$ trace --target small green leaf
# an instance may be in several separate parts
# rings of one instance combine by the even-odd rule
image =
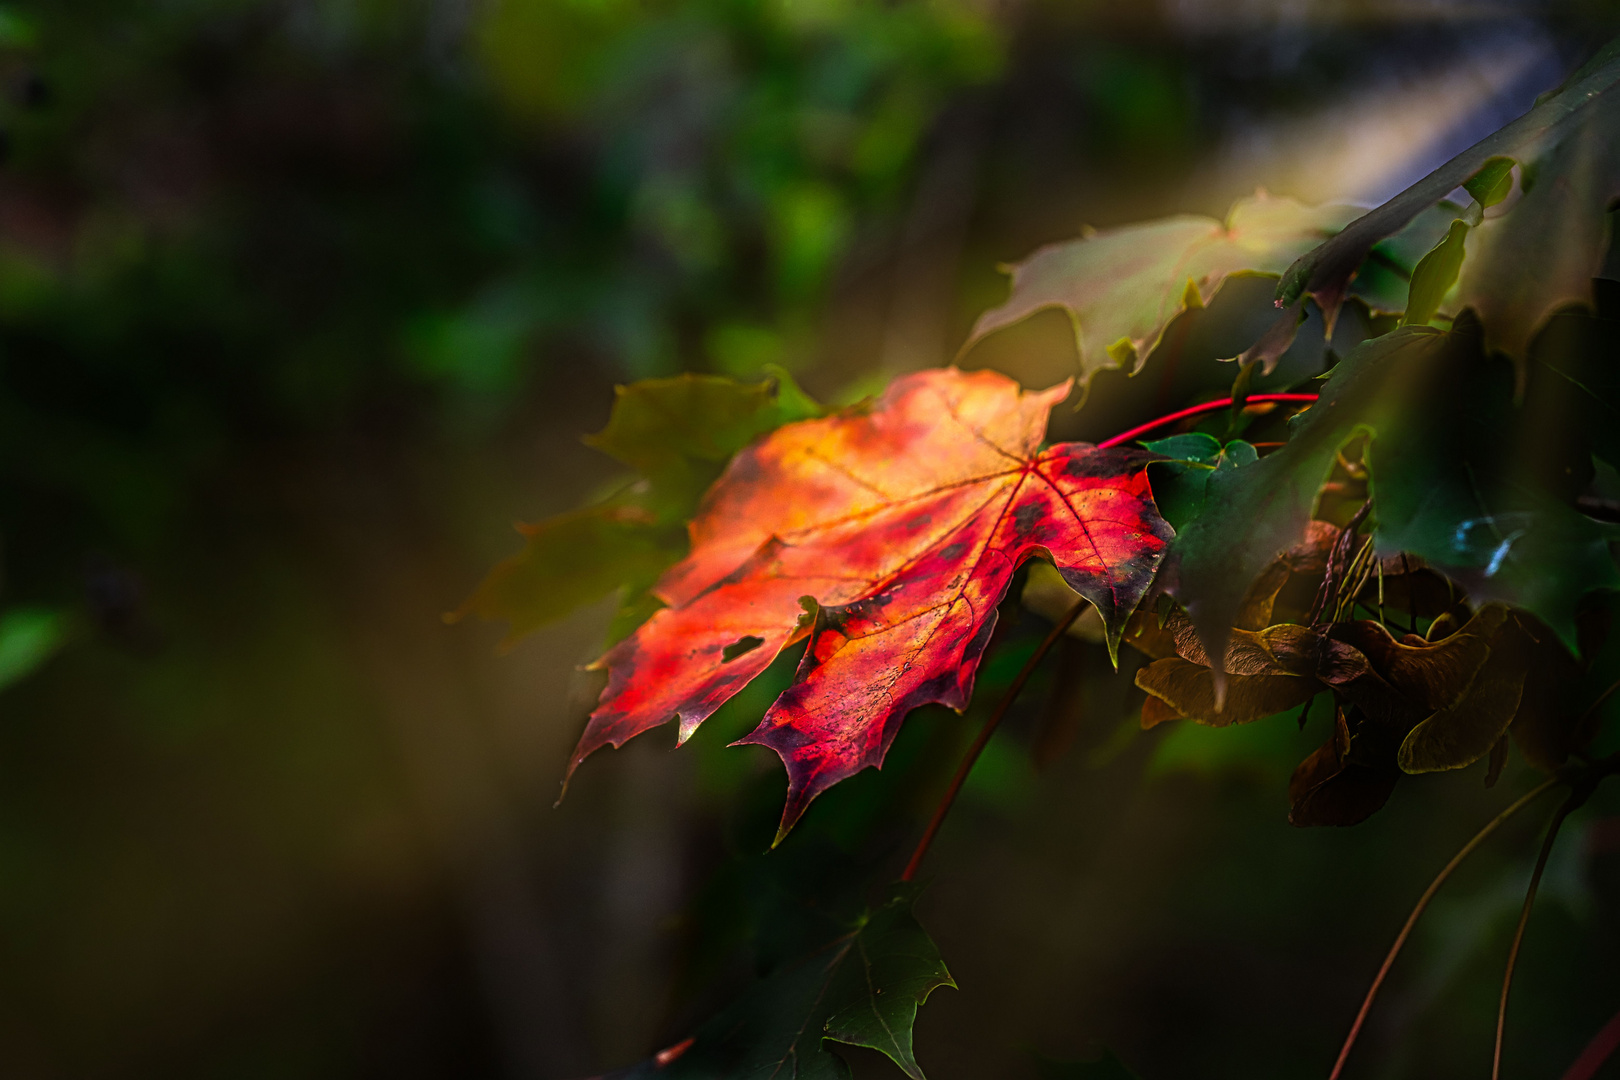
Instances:
[[[1517,163],[1513,158],[1502,156],[1491,157],[1469,180],[1462,185],[1469,194],[1481,207],[1486,208],[1496,205],[1504,200],[1512,190],[1512,169]]]
[[[1150,465],[1150,481],[1160,514],[1176,529],[1199,514],[1202,508],[1209,479],[1216,471],[1233,469],[1257,461],[1258,454],[1252,445],[1240,439],[1224,444],[1208,434],[1192,432],[1143,443],[1144,447],[1165,458]]]
[[[1446,295],[1456,283],[1465,257],[1465,241],[1470,227],[1462,220],[1454,220],[1446,236],[1419,261],[1413,273],[1405,313],[1402,319],[1402,325],[1426,325],[1434,319]]]
[[[1143,447],[1175,463],[1197,463],[1213,467],[1222,450],[1222,443],[1212,436],[1201,432],[1188,432],[1161,439],[1142,442]]]
[[[838,936],[806,955],[781,965],[693,1034],[653,1059],[611,1075],[613,1080],[746,1080],[771,1076],[784,1080],[849,1080],[850,1068],[824,1045],[830,1041],[871,1048],[888,1055],[912,1080],[924,1080],[913,1050],[913,1027],[918,1006],[938,987],[955,985],[934,944],[911,912],[918,888],[896,884],[885,903],[869,911]]]
[[[1419,261],[1444,239],[1453,222],[1466,214],[1466,208],[1448,200],[1443,201],[1421,212],[1401,230],[1375,244],[1349,286],[1349,294],[1362,299],[1374,312],[1399,313],[1406,309],[1412,276]]]

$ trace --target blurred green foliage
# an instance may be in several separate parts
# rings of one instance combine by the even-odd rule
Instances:
[[[0,26],[7,241],[0,252],[0,452],[9,480],[0,519],[14,561],[72,549],[64,532],[19,526],[26,519],[131,551],[158,546],[201,484],[217,478],[247,443],[391,413],[405,422],[486,431],[521,402],[537,366],[580,357],[624,378],[706,368],[753,376],[767,363],[799,364],[829,279],[859,232],[898,212],[926,127],[951,92],[995,77],[1004,56],[1002,31],[974,8],[954,3],[632,3],[514,0],[466,8],[437,3],[261,3],[10,5]]]

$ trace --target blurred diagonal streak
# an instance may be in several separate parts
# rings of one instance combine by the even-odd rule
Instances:
[[[1263,118],[1236,128],[1210,172],[1199,178],[1198,189],[1243,194],[1259,186],[1312,203],[1346,200],[1376,204],[1393,196],[1436,164],[1528,108],[1535,94],[1555,83],[1562,66],[1552,41],[1535,31],[1498,36],[1470,50],[1442,71],[1391,75],[1381,84],[1310,115],[1291,118]]]

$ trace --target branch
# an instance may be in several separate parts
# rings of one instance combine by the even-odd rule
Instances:
[[[1039,663],[1084,610],[1087,602],[1080,598],[1056,624],[1030,657],[999,701],[961,763],[900,878],[902,882],[911,882],[975,763],[1008,709],[1018,696]]]
[[[1338,1080],[1380,988],[1418,920],[1440,888],[1461,863],[1499,827],[1525,806],[1557,783],[1558,778],[1550,778],[1506,808],[1488,823],[1458,851],[1433,880],[1416,904],[1386,957],[1365,997],[1328,1080]]]
[[[1562,825],[1570,813],[1586,800],[1580,787],[1576,787],[1553,815],[1531,876],[1509,953],[1500,996],[1495,1038],[1491,1080],[1499,1080],[1505,1019],[1511,985],[1517,958],[1537,891],[1555,840]]]

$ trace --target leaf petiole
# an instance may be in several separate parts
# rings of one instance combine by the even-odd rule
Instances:
[[[974,765],[1008,709],[1018,696],[1040,662],[1085,609],[1088,601],[1080,598],[1059,620],[1032,654],[999,701],[962,761],[945,794],[942,798],[899,880],[906,883],[912,880]]]
[[[1328,1080],[1339,1080],[1350,1052],[1357,1039],[1379,990],[1417,922],[1438,891],[1462,862],[1505,822],[1546,791],[1558,783],[1558,778],[1549,778],[1506,808],[1488,823],[1458,851],[1433,880],[1417,902],[1387,955],[1366,995]]]

